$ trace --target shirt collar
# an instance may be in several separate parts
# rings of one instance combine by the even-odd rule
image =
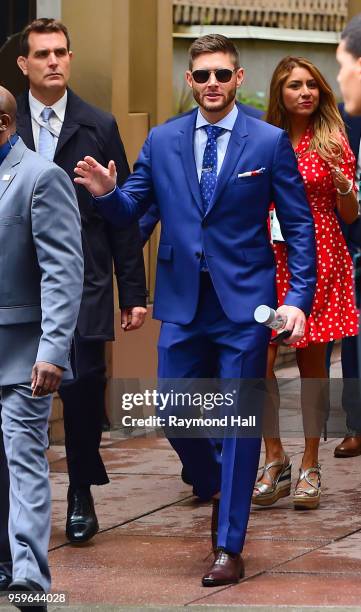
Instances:
[[[6,157],[19,138],[19,136],[15,133],[8,138],[7,142],[0,146],[0,166]]]
[[[7,152],[9,149],[9,145],[8,141],[1,145],[0,146],[0,158],[6,156]]]
[[[236,103],[230,112],[222,119],[213,125],[223,128],[228,131],[232,131],[238,115],[238,109]],[[198,108],[196,123],[196,129],[202,128],[210,123],[205,119],[200,110],[200,108]]]
[[[45,105],[34,97],[29,89],[29,103],[31,114],[36,121],[42,120],[40,116],[42,112],[46,105]],[[58,101],[51,105],[51,107],[58,118],[63,124],[65,115],[66,108],[68,91],[67,93],[67,89],[64,94]]]

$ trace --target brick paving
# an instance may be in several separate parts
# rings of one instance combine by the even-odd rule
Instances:
[[[246,577],[240,584],[212,589],[203,589],[199,581],[211,561],[209,535],[210,505],[200,503],[192,496],[190,488],[180,480],[180,463],[166,440],[156,436],[115,440],[107,433],[103,436],[102,451],[112,483],[102,487],[93,487],[101,532],[85,546],[70,546],[64,535],[65,522],[67,478],[63,446],[52,447],[49,452],[53,493],[53,522],[50,559],[54,591],[68,591],[72,610],[120,610],[124,607],[157,609],[190,606],[196,610],[210,605],[219,611],[227,606],[242,607],[247,610],[320,610],[326,608],[336,610],[361,609],[361,528],[360,479],[361,457],[349,459],[335,459],[332,452],[338,441],[332,438],[322,442],[320,455],[323,469],[321,506],[315,511],[294,512],[291,497],[281,500],[269,509],[256,508],[252,510],[244,553]],[[295,482],[302,453],[302,440],[291,438],[284,443],[294,463],[293,478]],[[278,374],[290,378],[296,374],[294,366],[288,364]],[[336,352],[332,375],[338,376],[340,371],[339,356]]]

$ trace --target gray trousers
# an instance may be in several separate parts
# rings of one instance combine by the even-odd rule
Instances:
[[[8,526],[3,519],[0,527],[1,539],[4,540],[4,531],[8,529],[12,562],[12,579],[26,579],[35,581],[47,592],[50,587],[50,574],[48,562],[48,552],[51,524],[51,496],[49,478],[49,468],[45,452],[47,447],[47,430],[51,404],[51,395],[40,398],[33,398],[30,385],[26,384],[0,387],[3,447],[0,443],[0,453],[5,449],[5,456],[0,456],[2,468],[7,461],[10,482],[9,501],[9,515]],[[9,575],[9,564],[6,559],[0,559],[0,570]],[[3,477],[4,482],[0,482],[0,490],[6,491],[6,470],[2,469],[0,473]]]

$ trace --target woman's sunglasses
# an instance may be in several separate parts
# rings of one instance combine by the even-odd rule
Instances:
[[[211,74],[214,73],[215,77],[218,82],[225,83],[230,81],[236,69],[231,70],[229,69],[218,69],[214,70],[200,69],[192,72],[192,77],[196,83],[206,83],[209,79]]]

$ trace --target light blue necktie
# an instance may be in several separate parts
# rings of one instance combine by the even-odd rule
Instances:
[[[44,123],[44,127],[42,124],[40,127],[38,151],[39,154],[50,161],[53,161],[54,155],[54,137],[50,130],[50,126],[49,121],[54,113],[53,109],[50,107],[45,107],[41,113],[41,117]]]

